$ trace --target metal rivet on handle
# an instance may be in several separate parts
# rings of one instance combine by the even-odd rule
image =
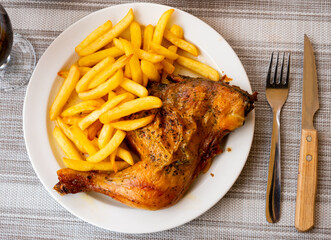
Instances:
[[[308,154],[307,156],[306,154],[306,159],[307,161],[311,161],[312,159],[312,155]]]
[[[311,136],[307,136],[306,139],[309,143],[310,142],[312,141],[312,137]]]

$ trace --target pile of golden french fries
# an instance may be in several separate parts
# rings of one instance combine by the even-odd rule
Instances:
[[[134,19],[133,11],[131,8],[126,16],[113,27],[111,21],[107,21],[96,29],[83,40],[75,49],[80,57],[77,63],[71,66],[69,71],[61,71],[57,74],[65,79],[50,109],[50,120],[56,120],[57,124],[53,132],[54,137],[66,156],[63,160],[68,168],[83,171],[99,170],[104,171],[117,171],[134,164],[133,156],[123,142],[127,132],[146,126],[153,121],[154,115],[132,120],[124,120],[122,118],[138,112],[162,107],[162,101],[157,97],[149,96],[146,87],[149,81],[158,81],[165,80],[168,74],[172,74],[175,70],[174,62],[211,80],[218,81],[220,77],[216,70],[207,65],[187,57],[182,56],[177,53],[178,48],[193,55],[198,56],[198,48],[184,39],[183,29],[177,25],[173,25],[170,29],[166,29],[168,21],[174,10],[170,9],[162,14],[156,26],[149,25],[143,28]],[[129,37],[122,36],[129,29]],[[165,47],[164,42],[170,46]]]

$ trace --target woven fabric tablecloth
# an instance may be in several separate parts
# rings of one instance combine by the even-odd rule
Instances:
[[[6,93],[0,93],[0,239],[162,239],[331,239],[331,104],[331,4],[329,0],[319,1],[297,0],[293,1],[279,0],[272,1],[198,0],[169,0],[153,2],[169,5],[188,12],[208,23],[228,41],[240,58],[248,74],[253,90],[259,91],[259,100],[256,105],[256,130],[249,158],[239,178],[229,192],[214,207],[198,218],[182,226],[166,231],[150,234],[135,235],[112,232],[91,225],[75,217],[56,202],[47,192],[37,177],[29,160],[25,146],[22,127],[22,110],[26,88]],[[318,183],[315,228],[307,233],[298,233],[294,226],[295,205],[301,123],[301,100],[303,53],[303,33],[308,34],[314,46],[319,84],[320,108],[315,117],[315,125],[319,135],[319,152]],[[123,2],[119,1],[94,0],[84,1],[77,0],[67,1],[34,1],[1,1],[11,18],[14,30],[28,38],[36,50],[37,60],[56,37],[71,24],[94,11]],[[282,187],[281,220],[275,224],[267,223],[265,217],[265,199],[272,117],[264,92],[266,72],[272,50],[291,51],[292,55],[289,96],[281,114],[282,154]]]

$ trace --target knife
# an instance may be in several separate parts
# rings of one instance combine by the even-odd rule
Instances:
[[[315,201],[317,185],[317,172],[318,150],[318,145],[317,132],[313,125],[313,119],[315,112],[319,109],[318,90],[318,86],[315,59],[313,49],[310,41],[307,35],[304,35],[304,50],[303,73],[302,104],[302,126],[300,150],[297,189],[295,221],[295,226],[298,231],[303,232],[310,230],[314,225],[315,205]]]

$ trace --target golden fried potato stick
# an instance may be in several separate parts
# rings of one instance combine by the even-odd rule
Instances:
[[[97,121],[96,121],[90,125],[87,129],[88,130],[87,135],[88,139],[91,141],[96,138],[98,132],[102,129],[103,125],[98,119]],[[99,146],[97,143],[96,146]]]
[[[149,61],[153,63],[161,62],[165,57],[161,55],[149,52],[141,49],[135,48],[134,47],[130,42],[124,39],[122,39],[120,40],[115,38],[114,40],[116,47],[123,51],[125,51],[127,55],[129,55],[133,53],[136,53],[139,59],[143,59]]]
[[[177,60],[176,61],[179,65],[183,66],[199,74],[204,77],[214,81],[219,81],[220,77],[219,73],[213,68],[207,65],[187,57],[179,56]]]
[[[117,149],[119,148],[116,148],[110,155],[110,161],[112,166],[115,173],[118,171],[115,160],[116,159]]]
[[[69,129],[74,137],[74,142],[77,147],[76,143],[84,148],[86,150],[83,152],[87,152],[90,156],[91,155],[95,154],[98,150],[98,148],[91,142],[80,128],[76,125],[72,125]]]
[[[103,70],[112,65],[115,61],[115,59],[114,58],[109,56],[110,57],[107,57],[97,64],[88,72],[80,79],[76,86],[76,90],[78,93],[83,92],[87,90],[90,83],[94,78],[96,76],[102,72]]]
[[[183,39],[184,37],[184,32],[182,28],[178,25],[174,24],[170,29],[170,32],[177,36],[178,38]]]
[[[85,92],[78,93],[79,98],[83,100],[97,99],[102,97],[106,95],[112,90],[118,87],[123,80],[123,73],[122,69],[119,69],[116,73],[105,82],[100,84],[100,85],[95,88]]]
[[[123,46],[121,40],[117,38],[114,38],[113,41],[114,44],[116,48],[117,48],[123,51],[124,52],[125,51]]]
[[[134,10],[130,9],[126,16],[111,29],[91,43],[77,53],[81,56],[85,56],[93,53],[100,49],[109,43],[116,37],[118,36],[130,25],[134,18],[133,11]]]
[[[90,67],[98,63],[107,57],[111,57],[116,58],[124,54],[124,51],[121,50],[116,47],[112,47],[107,49],[99,51],[81,58],[78,61],[78,65],[82,67]]]
[[[141,59],[149,61],[153,63],[161,62],[165,57],[161,55],[145,51],[146,50],[139,49],[135,49],[139,59]]]
[[[110,123],[110,125],[116,129],[122,130],[125,131],[132,131],[143,127],[147,125],[152,122],[155,116],[156,115],[151,115],[149,116],[137,119],[131,120],[126,120]]]
[[[132,78],[132,76],[130,66],[131,65],[127,64],[125,66],[124,76],[128,78]]]
[[[123,38],[118,39],[121,41],[121,44],[126,56],[129,56],[135,53],[135,51],[133,45],[127,40]],[[120,46],[119,43],[118,46]]]
[[[79,121],[84,117],[86,116],[84,115],[82,116],[73,116],[63,117],[62,120],[65,124],[69,125],[73,125],[78,124]]]
[[[166,79],[169,73],[166,70],[162,72],[161,81],[162,83],[167,81]],[[174,45],[172,45],[168,47],[168,50],[175,53],[177,52],[178,47]],[[168,59],[164,59],[168,62],[173,65],[174,60]],[[172,70],[168,67],[170,66],[166,67],[164,67],[164,69],[167,68],[171,71]]]
[[[92,155],[87,158],[87,161],[92,162],[99,162],[103,160],[115,151],[120,145],[124,139],[126,135],[125,131],[117,130],[114,135],[108,143],[101,149],[96,153]]]
[[[104,34],[109,30],[110,30],[112,26],[112,22],[109,20],[103,24],[89,34],[81,43],[76,46],[75,51],[78,52],[80,51],[98,38]]]
[[[129,94],[128,93],[124,93],[124,94],[119,95],[109,100],[105,103],[98,109],[92,112],[81,120],[78,124],[79,127],[83,130],[85,129],[99,118],[100,115],[108,111],[113,108],[117,105],[122,101],[128,97],[129,97]]]
[[[66,136],[59,127],[56,126],[53,131],[53,135],[60,147],[68,158],[79,160],[83,160],[82,156],[74,145]]]
[[[100,149],[102,148],[109,142],[113,135],[115,129],[108,123],[109,124],[104,124],[100,132],[98,139],[98,145]]]
[[[66,109],[61,113],[61,117],[66,117],[76,115],[76,114],[90,112],[100,107],[104,102],[103,100],[103,103],[97,100],[89,100],[87,101],[81,102]]]
[[[91,68],[89,67],[81,67],[79,66],[78,68],[80,72],[80,77],[84,76]],[[69,71],[59,71],[58,73],[58,77],[59,76],[63,78],[67,78],[69,73]]]
[[[188,42],[184,40],[179,38],[174,34],[168,30],[166,29],[165,28],[164,34],[164,38],[166,39],[176,46],[190,53],[195,56],[198,56],[199,54],[197,47],[191,43]]]
[[[134,161],[131,152],[123,148],[119,147],[118,147],[117,151],[116,156],[122,159],[129,164],[132,165],[134,164]]]
[[[62,109],[68,100],[76,85],[79,79],[80,74],[79,71],[78,66],[74,65],[70,68],[68,76],[64,81],[63,84],[54,101],[51,107],[49,112],[51,120],[55,120],[60,114],[62,110]]]
[[[158,81],[160,80],[160,76],[157,69],[153,63],[143,60],[141,60],[141,67],[142,71],[148,78],[149,79],[153,81]]]
[[[174,60],[176,60],[178,58],[178,54],[175,53],[160,45],[153,42],[151,42],[150,45],[151,49],[157,53],[164,56],[169,59]]]
[[[149,110],[155,108],[159,108],[162,106],[162,102],[159,98],[152,96],[148,96],[146,97],[138,98],[124,103],[116,107],[111,110],[101,114],[99,120],[103,123],[109,123],[116,120],[121,118],[132,114],[138,112],[145,110]]]
[[[142,84],[145,88],[148,84],[148,79],[147,75],[143,73],[143,82]]]
[[[171,15],[174,11],[174,9],[170,9],[168,10],[162,14],[156,26],[155,27],[154,33],[152,41],[153,42],[157,44],[161,45],[163,37],[163,34],[169,19]]]
[[[140,84],[139,84],[134,81],[127,78],[124,78],[120,85],[123,89],[139,97],[144,97],[148,96],[148,90]]]
[[[88,85],[88,89],[96,88],[98,86],[104,82],[116,72],[120,69],[122,69],[130,60],[132,56],[123,56],[116,60],[116,62],[109,66],[104,69],[96,75]]]
[[[150,50],[150,42],[151,42],[153,37],[154,27],[150,24],[146,26],[144,30],[143,41],[143,50],[148,51]]]
[[[169,60],[165,59],[166,60],[161,61],[162,66],[163,64],[163,69],[166,73],[171,74],[175,71],[175,67]]]
[[[134,48],[140,49],[142,41],[141,27],[140,26],[136,21],[133,21],[130,26],[131,42]]]
[[[142,71],[139,60],[138,56],[135,53],[131,58],[129,62],[130,68],[131,70],[132,80],[140,84],[142,84]]]
[[[69,139],[73,142],[80,152],[84,153],[88,153],[85,150],[84,146],[81,145],[75,138],[75,137],[70,130],[70,128],[59,116],[56,120],[58,125],[60,128]]]
[[[108,160],[107,162],[107,160],[96,163],[94,163],[86,161],[63,158],[63,161],[66,166],[71,169],[79,171],[112,171],[114,170],[110,161]],[[116,161],[116,166],[118,170],[119,171],[130,166],[127,162],[123,161]]]

